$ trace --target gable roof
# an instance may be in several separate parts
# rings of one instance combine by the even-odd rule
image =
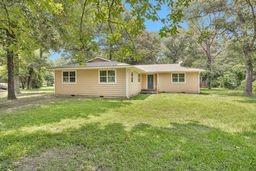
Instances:
[[[205,70],[195,68],[191,68],[185,67],[180,66],[180,64],[152,64],[150,65],[136,65],[134,66],[140,69],[145,71],[146,72],[154,73],[165,72],[201,72]]]
[[[60,67],[56,67],[53,69],[91,69],[110,68],[134,68],[135,70],[139,70],[140,72],[149,73],[169,72],[201,72],[205,70],[194,68],[189,68],[180,66],[180,64],[159,64],[139,65],[130,65],[126,63],[122,63],[117,61],[113,61],[99,57],[97,57],[87,61],[88,62],[84,65],[80,65],[74,64],[76,65],[71,65]]]
[[[96,62],[109,62],[112,61],[104,58],[99,57],[95,57],[95,58],[88,60],[87,63]]]
[[[99,57],[95,57],[97,58],[92,59],[88,61],[87,60],[86,66],[89,67],[98,67],[113,66],[127,66],[130,64],[122,63],[117,61],[113,61]]]
[[[132,66],[126,63],[122,63],[117,61],[113,61],[106,59],[98,57],[97,57],[92,59],[88,61],[87,62],[87,63],[83,65],[80,65],[76,64],[63,66],[59,67],[55,67],[55,69],[87,69],[108,68],[108,67],[115,68],[125,68],[129,66]]]

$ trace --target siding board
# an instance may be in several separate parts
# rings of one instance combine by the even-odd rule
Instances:
[[[199,80],[198,82],[199,74],[198,72],[187,72],[186,74],[185,72],[186,82],[184,83],[172,83],[171,80],[171,73],[159,73],[159,91],[162,92],[181,92],[194,93],[198,93],[198,86]]]
[[[98,74],[98,69],[94,69],[90,70],[77,70],[77,83],[75,84],[62,84],[62,71],[60,70],[56,70],[55,73],[55,92],[56,94],[77,95],[100,96],[119,97],[125,97],[126,93],[125,92],[125,69],[116,69],[116,84],[101,84],[99,83]]]

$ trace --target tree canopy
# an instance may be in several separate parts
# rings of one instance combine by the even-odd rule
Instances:
[[[53,77],[48,68],[54,65],[62,65],[74,63],[83,64],[89,59],[98,56],[114,60],[135,64],[164,63],[177,63],[181,62],[184,66],[205,68],[207,72],[203,76],[203,81],[207,82],[209,88],[219,86],[230,88],[237,88],[246,79],[244,89],[246,95],[252,95],[252,82],[254,81],[255,69],[256,13],[255,15],[256,2],[251,0],[202,0],[180,0],[142,1],[134,0],[130,1],[110,0],[33,0],[29,1],[7,0],[0,0],[0,62],[1,66],[0,71],[0,79],[8,81],[8,99],[15,99],[15,89],[17,94],[20,88],[35,88],[45,84],[45,80],[52,84]],[[159,31],[154,33],[146,31],[145,24],[147,20],[162,22],[162,27]],[[52,52],[62,52],[63,56],[54,61],[48,58]],[[159,16],[159,12],[164,6],[169,8],[166,16]],[[186,23],[187,27],[181,27],[181,23]]]

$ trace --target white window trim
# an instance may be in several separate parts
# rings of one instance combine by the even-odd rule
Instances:
[[[186,73],[178,72],[180,73],[171,73],[171,83],[176,84],[185,84],[186,82]],[[184,74],[184,82],[173,82],[172,75],[175,74]]]
[[[77,82],[77,70],[62,70],[61,74],[62,84],[76,84]],[[75,72],[75,82],[63,82],[63,72]],[[69,81],[70,81],[70,80],[69,79]]]
[[[117,80],[117,73],[116,69],[99,69],[98,72],[98,84],[116,84]],[[115,72],[115,82],[108,82],[108,72],[110,70],[116,71]],[[107,82],[100,82],[100,71],[107,71],[106,73],[107,81]]]

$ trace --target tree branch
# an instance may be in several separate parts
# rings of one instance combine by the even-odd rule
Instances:
[[[253,37],[250,43],[250,49],[253,49],[254,43],[256,39],[256,18],[255,11],[253,5],[250,0],[246,0],[246,1],[249,5],[250,6],[253,18],[253,29],[254,27],[253,31],[254,29],[253,33]]]
[[[85,53],[86,50],[85,45],[83,39],[83,32],[82,34],[83,30],[83,20],[85,13],[85,9],[87,2],[87,0],[85,0],[83,4],[82,14],[80,20],[80,40],[82,44],[82,48]]]
[[[11,28],[11,20],[9,14],[9,12],[5,3],[4,0],[2,0],[3,7],[7,18],[8,28],[7,30],[6,28],[7,33],[8,31],[11,36],[13,39],[13,34],[14,34]]]

